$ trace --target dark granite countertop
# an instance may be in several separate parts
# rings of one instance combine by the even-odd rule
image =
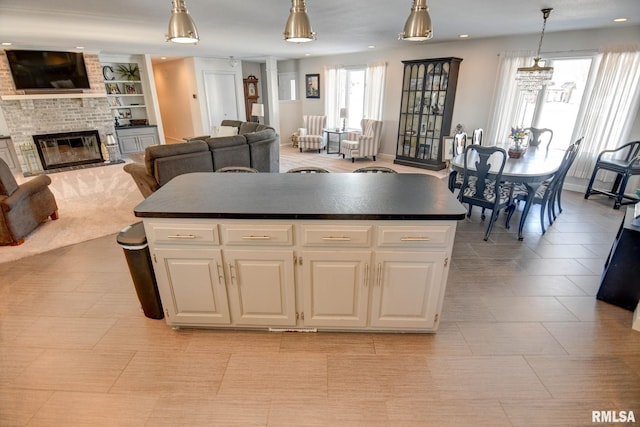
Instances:
[[[115,129],[118,130],[130,129],[137,128],[141,128],[156,127],[158,126],[153,124],[149,124],[147,125],[132,125],[116,126]]]
[[[313,219],[336,220],[459,220],[464,219],[466,211],[449,190],[443,181],[433,176],[422,174],[365,174],[343,173],[314,174],[259,173],[191,173],[176,177],[139,204],[134,208],[135,216],[147,218],[220,218],[255,219]]]

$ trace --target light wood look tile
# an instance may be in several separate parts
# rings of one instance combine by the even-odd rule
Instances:
[[[527,361],[538,377],[554,398],[559,399],[586,399],[625,400],[640,401],[640,376],[636,373],[622,360],[613,356],[560,356],[553,358],[542,356],[526,356]]]
[[[508,323],[460,323],[459,328],[474,355],[504,355],[567,354],[565,350],[545,328],[539,323],[516,322]]]
[[[373,356],[361,355],[328,355],[328,390],[330,399],[388,399],[392,397],[420,397],[425,398],[438,396],[429,368],[426,357],[414,355]]]
[[[50,427],[56,425],[62,425],[66,427],[97,426],[132,427],[144,425],[154,406],[157,398],[147,395],[135,395],[100,393],[78,393],[66,392],[56,392],[34,416],[28,424],[29,427]]]
[[[432,334],[271,333],[264,331],[172,329],[162,320],[148,319],[142,314],[124,256],[113,234],[0,265],[0,426],[281,426],[373,427],[590,425],[591,410],[632,410],[640,417],[640,334],[630,328],[632,312],[594,299],[600,285],[600,264],[606,258],[624,212],[612,210],[609,201],[585,200],[581,193],[563,193],[563,212],[543,237],[535,214],[526,224],[524,241],[517,241],[517,227],[506,230],[501,217],[487,243],[482,240],[486,224],[480,221],[480,210],[475,208],[471,220],[459,221],[439,332]],[[307,165],[324,167],[339,174],[372,164],[391,167],[401,173],[429,173],[443,178],[447,171],[433,172],[393,164],[387,155],[375,162],[342,160],[340,156],[297,151],[289,145],[281,146],[281,170]]]
[[[108,392],[130,361],[133,356],[132,352],[104,353],[86,350],[66,350],[52,349],[45,351],[24,369],[20,373],[10,384],[11,387],[31,389],[58,390],[96,392]]]
[[[157,427],[204,427],[217,426],[258,427],[267,425],[270,403],[269,399],[258,400],[248,396],[244,398],[235,399],[220,398],[209,396],[205,396],[199,393],[167,393],[159,398],[146,425]]]
[[[520,356],[480,356],[470,357],[430,358],[429,363],[430,372],[437,391],[441,400],[458,399],[472,400],[481,397],[487,399],[506,399],[510,398],[523,399],[541,399],[550,398],[551,396],[524,358]]]
[[[386,402],[388,416],[393,425],[404,425],[408,422],[415,422],[427,427],[456,426],[483,426],[490,427],[511,426],[510,422],[499,401],[475,399],[463,400],[428,400],[406,399],[392,399]]]

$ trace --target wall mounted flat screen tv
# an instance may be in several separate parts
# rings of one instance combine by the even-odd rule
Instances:
[[[23,50],[5,50],[14,82],[17,90],[68,90],[89,89],[90,85],[82,53],[70,52]]]

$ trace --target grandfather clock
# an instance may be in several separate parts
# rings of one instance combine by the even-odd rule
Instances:
[[[252,121],[251,111],[253,104],[258,102],[259,95],[258,94],[258,79],[254,75],[250,75],[245,79],[243,79],[244,85],[245,104],[246,118],[247,123]]]

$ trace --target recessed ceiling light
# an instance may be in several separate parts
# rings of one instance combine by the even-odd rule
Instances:
[[[311,56],[311,54],[309,53],[305,53],[305,56]]]
[[[168,59],[167,58],[166,56],[163,56],[159,59],[164,60]]]
[[[457,37],[462,38],[469,38],[469,35],[467,34],[461,34]]]
[[[2,42],[1,45],[5,46],[9,46],[13,44],[10,42]]]
[[[627,18],[616,18],[612,21],[617,22],[626,22],[627,20]]]
[[[369,49],[373,49],[377,46],[373,45],[369,45],[368,47]]]
[[[76,46],[76,49],[84,49],[84,46]]]

